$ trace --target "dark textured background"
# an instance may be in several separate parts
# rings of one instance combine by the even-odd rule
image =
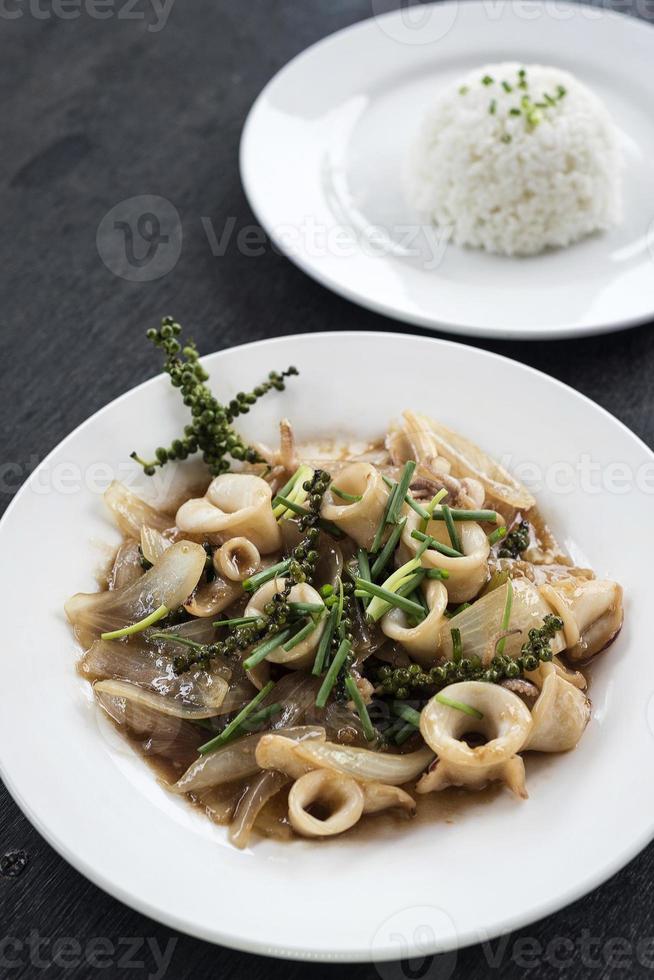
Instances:
[[[77,19],[64,19],[75,7],[28,7],[28,0],[6,0],[3,11],[23,13],[10,19],[0,13],[1,144],[0,169],[1,256],[4,282],[1,326],[4,352],[0,390],[0,508],[4,509],[19,483],[56,443],[97,408],[158,370],[141,331],[169,310],[190,327],[203,352],[286,333],[339,328],[404,329],[329,294],[268,248],[257,258],[241,254],[233,241],[221,258],[213,256],[200,218],[210,218],[218,230],[232,216],[237,230],[254,223],[240,186],[237,162],[239,135],[250,104],[271,75],[302,48],[329,33],[371,15],[371,0],[177,0],[164,29],[154,32],[150,0],[138,0],[128,20],[123,0],[102,9],[115,15],[100,21],[83,10]],[[335,977],[342,968],[277,963],[215,947],[170,932],[106,896],[62,861],[30,826],[0,785],[0,853],[23,847],[31,858],[27,870],[18,878],[0,877],[0,976],[144,976],[157,972],[147,945],[128,954],[127,937],[154,937],[162,947],[177,938],[168,977]],[[544,976],[644,976],[654,970],[654,951],[643,943],[654,934],[651,885],[654,851],[652,846],[619,875],[584,900],[498,944],[459,952],[456,978]],[[652,445],[654,441],[653,391],[654,333],[648,327],[579,342],[483,345],[545,370],[597,400]],[[134,283],[113,275],[98,257],[95,233],[104,214],[124,199],[146,194],[164,196],[178,208],[184,231],[183,253],[175,269],[158,281]],[[383,968],[382,979],[440,978],[447,963],[429,962]],[[654,22],[654,2],[639,1],[631,11]],[[373,966],[348,967],[348,975],[373,979],[379,975]],[[6,937],[26,942],[15,968],[6,961],[17,953]],[[548,846],[547,828],[534,828],[534,846]],[[80,946],[56,944],[65,936]],[[537,945],[518,944],[531,936]]]

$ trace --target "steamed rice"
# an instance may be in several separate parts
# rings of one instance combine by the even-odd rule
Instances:
[[[545,66],[505,63],[480,67],[444,91],[433,107],[413,147],[408,165],[408,192],[412,205],[432,223],[451,230],[451,240],[458,244],[483,248],[492,253],[532,255],[550,247],[566,246],[594,232],[610,228],[621,219],[621,157],[617,130],[599,98],[567,72]]]

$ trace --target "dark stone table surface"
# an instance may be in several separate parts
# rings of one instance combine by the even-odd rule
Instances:
[[[252,100],[274,72],[309,43],[372,14],[372,0],[176,0],[171,7],[153,0],[4,0],[0,5],[1,146],[0,187],[2,293],[0,415],[0,510],[40,459],[86,416],[159,369],[141,335],[163,313],[172,312],[192,329],[202,352],[287,333],[343,328],[403,331],[404,327],[358,308],[326,291],[269,248],[257,258],[241,254],[233,236],[222,256],[211,254],[205,227],[242,229],[255,223],[240,186],[237,162],[240,131]],[[35,832],[0,784],[0,854],[23,848],[30,861],[20,876],[0,876],[0,977],[114,977],[325,978],[344,974],[344,967],[282,963],[230,951],[175,934],[107,896],[69,867]],[[653,846],[583,901],[500,941],[460,951],[452,975],[458,978],[549,976],[583,977],[646,976],[654,970]],[[654,332],[647,327],[582,341],[482,344],[555,375],[605,406],[651,445],[654,441]],[[98,256],[95,236],[103,216],[122,201],[140,195],[159,195],[178,210],[185,236],[177,267],[156,281],[133,281],[114,275]],[[348,977],[404,980],[450,976],[452,960],[396,964],[378,972],[372,964],[346,968]],[[637,0],[619,6],[654,22],[654,2]],[[4,670],[11,669],[10,629],[4,629]],[[546,828],[534,828],[535,845],[547,839]],[[34,718],[35,752],[40,733]],[[375,9],[399,6],[391,0]]]

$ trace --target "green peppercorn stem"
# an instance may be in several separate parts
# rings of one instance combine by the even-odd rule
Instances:
[[[263,462],[257,451],[243,442],[233,429],[232,422],[239,416],[247,413],[257,400],[271,390],[284,391],[285,379],[299,373],[293,366],[281,373],[273,372],[249,394],[241,392],[226,406],[218,402],[207,385],[209,377],[200,363],[197,348],[192,341],[183,346],[179,339],[183,328],[171,317],[164,317],[159,330],[153,329],[147,331],[147,338],[165,354],[164,369],[174,387],[179,389],[184,403],[191,413],[191,422],[185,427],[183,438],[174,439],[170,446],[156,448],[153,461],[145,461],[134,452],[131,457],[142,466],[146,475],[152,476],[157,468],[172,460],[181,460],[200,452],[212,475],[217,476],[231,469],[228,458],[250,462]]]

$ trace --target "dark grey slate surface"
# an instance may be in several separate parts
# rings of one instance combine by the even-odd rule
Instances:
[[[56,443],[94,410],[158,370],[141,332],[169,310],[191,327],[203,352],[283,333],[340,328],[404,329],[329,294],[268,248],[257,258],[241,254],[232,237],[222,257],[213,255],[205,231],[208,218],[219,235],[230,218],[236,232],[255,223],[240,188],[236,158],[241,127],[252,100],[276,69],[313,40],[370,15],[372,0],[176,0],[166,22],[149,0],[90,3],[7,0],[0,8],[0,77],[2,90],[0,180],[3,358],[0,389],[0,509],[5,509],[19,483]],[[220,949],[176,934],[133,912],[87,883],[46,845],[0,786],[0,854],[22,847],[30,862],[19,877],[0,877],[0,977],[148,976],[245,978],[336,977],[337,967],[277,963]],[[654,970],[653,851],[651,847],[605,886],[557,915],[496,943],[459,952],[457,960],[392,965],[378,973],[373,965],[348,968],[348,976],[385,980],[543,976],[646,976]],[[483,345],[545,370],[597,400],[651,444],[654,440],[653,392],[654,334],[647,326],[620,334],[576,342]],[[185,239],[176,269],[154,282],[129,282],[112,274],[97,255],[95,234],[104,215],[122,201],[137,195],[161,195],[179,211]],[[619,6],[654,21],[654,3],[642,0]],[[534,846],[548,846],[547,828],[534,827]],[[4,660],[10,664],[10,632],[4,632]],[[41,732],[35,718],[35,753]],[[399,6],[394,0],[375,8]]]

